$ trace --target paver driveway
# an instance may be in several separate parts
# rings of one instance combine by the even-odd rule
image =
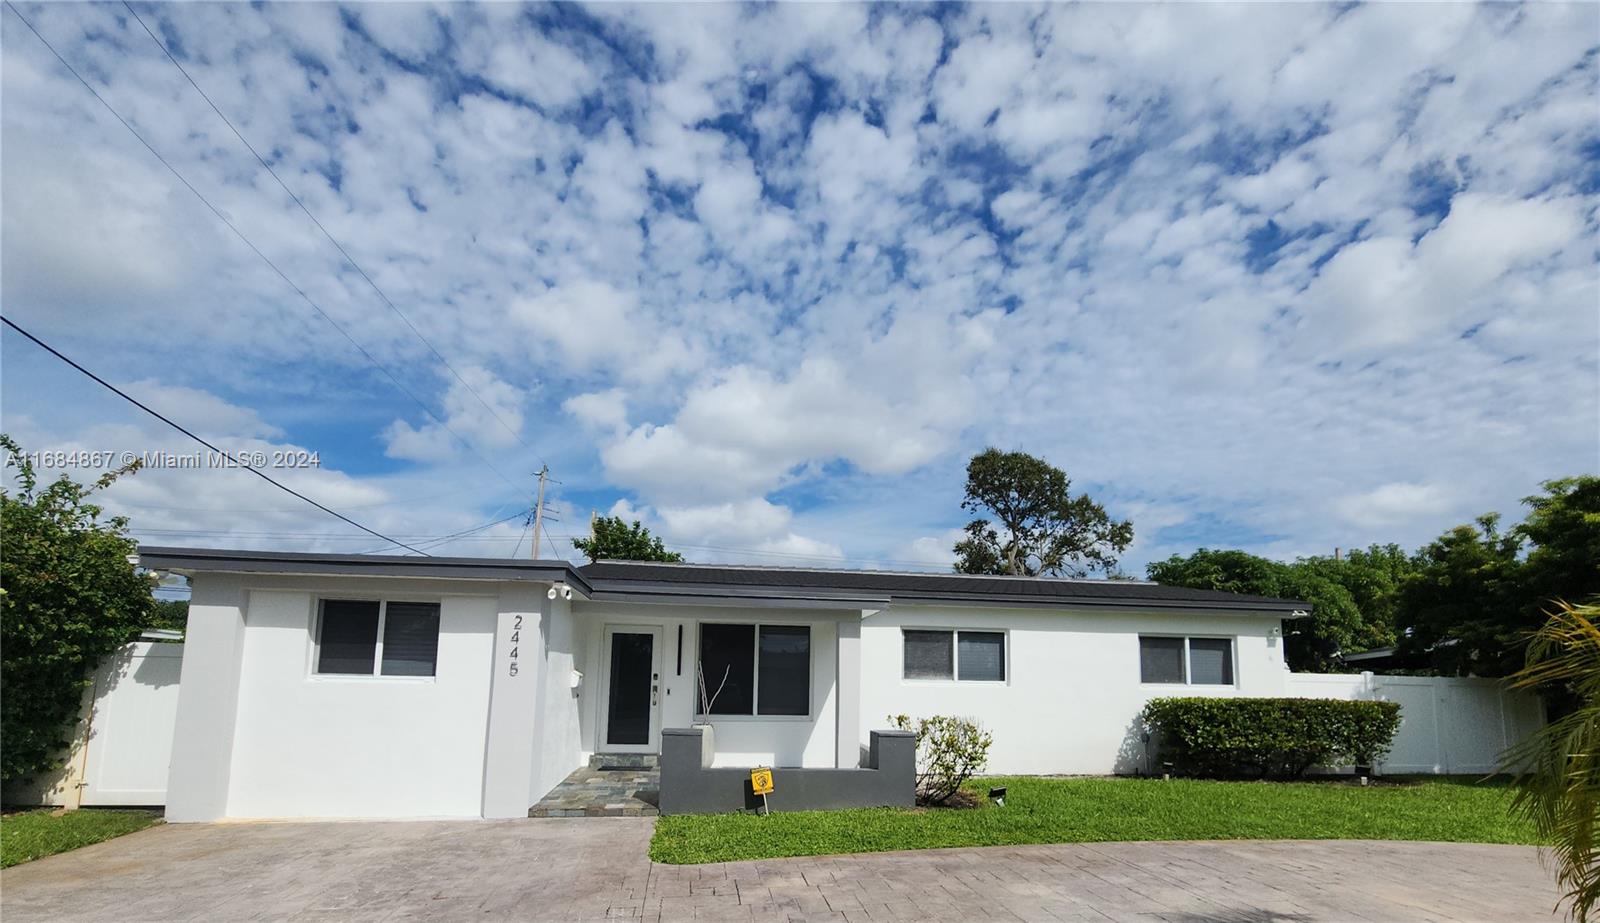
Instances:
[[[163,826],[0,872],[0,912],[7,923],[31,920],[486,919],[979,920],[983,919],[1184,921],[1188,923],[1297,923],[1301,921],[1550,920],[1555,892],[1531,848],[1466,844],[1237,841],[1233,842],[1081,844],[957,849],[689,866],[653,865],[646,857],[651,818],[585,818],[489,822],[290,823]]]

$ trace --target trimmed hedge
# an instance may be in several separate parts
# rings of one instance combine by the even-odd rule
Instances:
[[[1166,697],[1151,700],[1140,715],[1145,723],[1159,735],[1161,758],[1181,774],[1218,777],[1299,777],[1313,766],[1372,765],[1389,751],[1400,720],[1400,705],[1394,702],[1291,698]]]

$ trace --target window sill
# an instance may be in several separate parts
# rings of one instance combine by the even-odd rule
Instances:
[[[1002,687],[1011,685],[1008,680],[973,680],[902,678],[902,685],[922,686],[959,687],[976,686],[985,687]]]
[[[710,716],[698,715],[694,719],[696,723],[708,723],[714,725],[719,722],[743,723],[766,722],[812,722],[816,719],[810,715],[714,715]]]
[[[1236,683],[1228,684],[1182,683],[1152,683],[1140,682],[1141,687],[1156,689],[1162,689],[1183,690],[1188,689],[1219,690],[1226,689],[1237,690],[1241,687]]]
[[[435,684],[437,676],[403,676],[344,674],[312,674],[306,678],[309,683],[353,683],[357,684],[388,683],[408,685],[420,685]]]

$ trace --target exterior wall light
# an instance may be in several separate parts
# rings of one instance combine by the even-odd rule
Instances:
[[[573,591],[569,585],[557,583],[551,586],[547,593],[547,597],[551,600],[559,598],[570,601],[573,597]]]

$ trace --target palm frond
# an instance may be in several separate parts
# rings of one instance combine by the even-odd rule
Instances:
[[[1600,900],[1600,623],[1600,604],[1577,606],[1559,601],[1545,625],[1530,640],[1525,668],[1511,678],[1512,688],[1566,687],[1576,694],[1578,706],[1507,752],[1503,765],[1518,774],[1519,791],[1511,808],[1529,818],[1547,844],[1564,902],[1571,901],[1570,912],[1577,923],[1588,923]]]

